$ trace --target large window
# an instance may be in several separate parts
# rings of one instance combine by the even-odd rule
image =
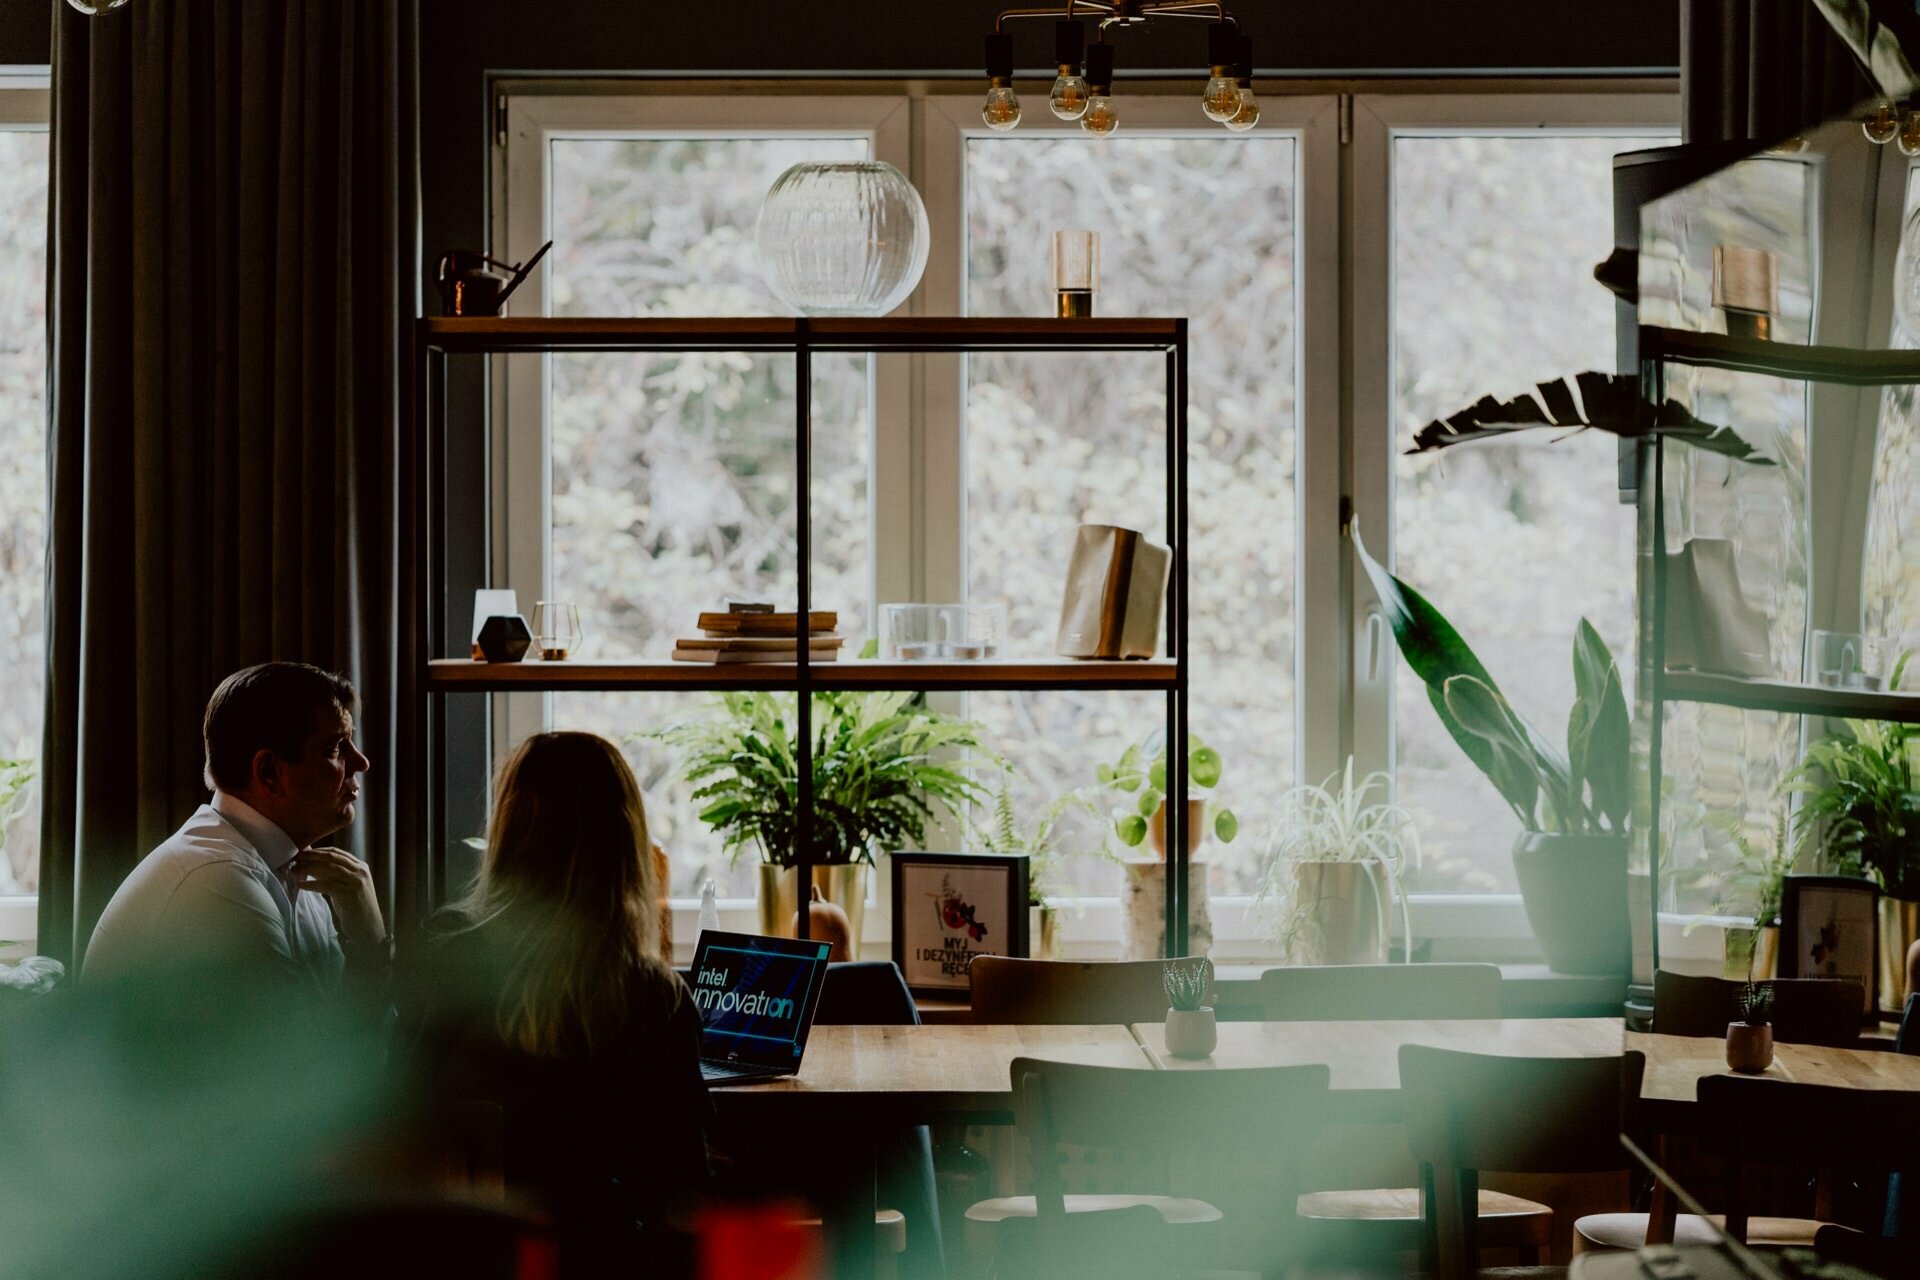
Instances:
[[[1421,891],[1510,895],[1513,818],[1446,740],[1410,685],[1391,714],[1396,657],[1378,654],[1340,530],[1342,509],[1456,620],[1528,713],[1564,725],[1571,637],[1580,616],[1592,618],[1631,671],[1633,518],[1618,502],[1611,439],[1577,439],[1430,461],[1397,457],[1414,427],[1475,400],[1613,362],[1613,303],[1589,273],[1610,249],[1612,155],[1670,140],[1673,99],[1619,94],[1439,99],[1268,96],[1258,130],[1234,136],[1202,121],[1191,97],[1130,93],[1122,133],[1097,142],[1035,110],[1014,134],[987,133],[973,97],[571,98],[529,89],[511,95],[496,248],[514,259],[557,240],[527,304],[557,314],[782,314],[757,272],[752,233],[762,194],[796,160],[875,155],[911,174],[928,205],[933,254],[910,309],[927,314],[1048,315],[1047,241],[1056,228],[1101,233],[1100,314],[1188,316],[1193,726],[1226,760],[1221,797],[1242,819],[1237,841],[1205,851],[1217,939],[1257,953],[1259,924],[1235,906],[1257,881],[1277,797],[1356,756],[1360,768],[1388,768],[1433,835]],[[1066,548],[1080,521],[1128,524],[1164,538],[1164,370],[1157,359],[984,355],[822,360],[815,368],[815,607],[836,607],[856,645],[884,600],[965,598],[1006,603],[1017,648],[1050,649]],[[498,584],[583,604],[596,656],[658,655],[722,594],[793,597],[791,362],[739,356],[591,356],[505,359],[493,528]],[[1016,803],[1035,815],[1160,723],[1158,697],[973,694],[964,705],[1017,767]],[[699,699],[639,695],[503,699],[495,722],[505,740],[549,723],[594,728],[625,741],[644,779],[680,896],[713,875],[727,894],[749,895],[752,879],[727,872],[650,728],[697,711]],[[1070,887],[1089,898],[1082,939],[1114,936],[1097,900],[1120,883],[1112,864],[1091,858],[1068,868]],[[1116,852],[1103,799],[1064,843]]]
[[[0,686],[0,896],[34,893],[37,889],[39,817],[37,764],[41,743],[44,659],[42,613],[45,567],[46,499],[45,434],[45,286],[49,136],[44,128],[46,101],[43,92],[0,91],[0,171],[8,175],[0,187],[0,667],[11,674]]]

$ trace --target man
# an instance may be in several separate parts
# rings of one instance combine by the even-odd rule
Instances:
[[[155,963],[220,962],[239,966],[250,975],[284,977],[315,992],[330,994],[345,986],[372,993],[385,982],[392,951],[368,867],[344,851],[319,844],[354,820],[360,777],[371,765],[353,742],[356,691],[345,679],[305,664],[278,662],[249,667],[226,678],[213,693],[204,716],[205,780],[214,795],[171,837],[146,856],[119,888],[95,928],[82,968],[85,980],[112,979],[148,970]]]

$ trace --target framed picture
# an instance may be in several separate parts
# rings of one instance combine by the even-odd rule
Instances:
[[[892,956],[913,995],[940,996],[970,990],[969,966],[976,955],[1028,956],[1028,857],[1024,854],[902,852],[891,854],[892,922]]]
[[[1854,877],[1790,874],[1783,881],[1778,969],[1780,978],[1824,978],[1856,982],[1861,986],[1863,1018],[1874,1011],[1877,1003],[1878,963],[1878,886],[1869,880]]]

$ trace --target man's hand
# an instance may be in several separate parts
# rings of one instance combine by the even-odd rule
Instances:
[[[388,935],[380,911],[370,869],[346,851],[330,847],[316,847],[299,851],[292,862],[295,882],[300,888],[317,891],[327,899],[342,943],[348,946],[381,942]]]

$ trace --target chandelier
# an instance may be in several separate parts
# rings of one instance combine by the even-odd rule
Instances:
[[[1223,3],[1209,0],[1067,0],[1063,7],[1008,10],[997,15],[994,31],[986,37],[986,71],[990,86],[981,112],[984,123],[993,131],[1009,131],[1020,123],[1022,108],[1012,84],[1014,63],[1012,36],[1006,25],[1014,20],[1055,18],[1055,61],[1059,71],[1049,94],[1049,109],[1059,119],[1079,122],[1085,133],[1106,137],[1117,129],[1120,120],[1112,96],[1114,47],[1106,41],[1109,30],[1137,27],[1162,18],[1207,19],[1210,75],[1201,98],[1205,116],[1237,133],[1252,129],[1259,119],[1259,106],[1252,87],[1252,45]],[[1094,44],[1087,47],[1081,17],[1097,19]]]

